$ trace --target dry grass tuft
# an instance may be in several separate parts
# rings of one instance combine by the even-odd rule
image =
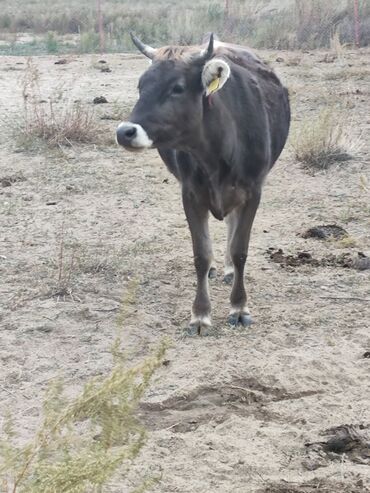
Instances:
[[[358,241],[354,238],[352,236],[348,236],[336,241],[337,246],[343,248],[351,248],[358,247]]]
[[[344,67],[346,68],[341,68],[328,72],[324,74],[324,79],[331,81],[337,80],[338,81],[351,80],[356,79],[363,80],[368,78],[370,74],[370,70],[365,67],[364,68],[360,67]]]
[[[83,245],[68,233],[64,220],[57,238],[56,253],[55,257],[45,259],[44,263],[48,268],[48,278],[50,275],[50,280],[44,293],[45,297],[52,297],[58,301],[81,301],[78,294],[81,284],[88,279],[97,278],[113,279],[118,276],[122,275],[125,268],[126,252],[122,249],[113,249],[100,244],[94,245]]]
[[[82,143],[97,142],[99,139],[99,131],[92,112],[78,104],[67,107],[61,111],[55,111],[53,103],[51,101],[47,107],[31,103],[27,108],[24,129],[24,136],[28,139],[37,138],[41,139],[51,146],[70,145],[74,142]]]
[[[328,108],[321,111],[318,115],[316,119],[305,120],[301,122],[299,127],[292,135],[291,144],[296,159],[306,167],[321,170],[326,170],[332,163],[346,161],[352,158],[350,152],[352,147],[346,126],[344,116],[333,108]]]
[[[33,62],[29,58],[22,85],[23,109],[21,119],[14,127],[15,132],[18,143],[25,147],[33,146],[34,141],[41,141],[51,147],[70,146],[74,143],[103,143],[99,126],[92,109],[84,107],[79,103],[63,100],[63,92],[57,92],[54,98],[49,96],[48,100],[43,99],[39,81],[39,73]]]
[[[338,29],[333,32],[333,33],[330,39],[330,48],[333,52],[337,58],[338,58],[342,57],[345,51],[345,49],[346,45],[341,43],[340,34],[338,30]]]

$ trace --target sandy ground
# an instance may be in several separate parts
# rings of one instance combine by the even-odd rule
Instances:
[[[233,330],[226,325],[229,287],[222,283],[222,265],[225,241],[225,224],[212,220],[211,224],[219,275],[211,281],[214,333],[208,337],[184,338],[194,289],[191,241],[182,209],[178,185],[154,151],[132,155],[112,145],[76,145],[61,152],[21,150],[7,132],[20,115],[21,83],[26,64],[24,58],[2,57],[0,69],[1,145],[0,179],[21,174],[25,179],[0,188],[0,411],[3,416],[9,408],[18,421],[21,435],[29,438],[38,422],[44,392],[50,380],[61,375],[69,388],[79,389],[88,378],[107,372],[111,365],[110,347],[115,337],[120,306],[132,278],[138,281],[135,305],[124,322],[124,344],[132,360],[144,357],[165,335],[173,341],[166,357],[169,363],[158,371],[139,411],[150,432],[147,443],[131,471],[129,483],[117,476],[109,492],[129,492],[136,479],[148,474],[161,475],[162,479],[151,491],[167,493],[342,492],[370,492],[370,454],[366,444],[334,452],[323,446],[341,425],[352,425],[367,435],[370,422],[370,360],[363,356],[370,348],[370,272],[341,267],[304,265],[284,268],[268,259],[267,248],[282,248],[287,255],[305,251],[320,259],[329,254],[370,252],[370,102],[369,51],[346,53],[333,62],[323,53],[265,53],[291,90],[295,122],[311,116],[330,97],[347,107],[352,141],[356,143],[352,160],[313,175],[295,162],[289,146],[268,178],[251,241],[247,279],[250,306],[255,322],[248,330]],[[135,101],[137,80],[148,64],[141,56],[113,55],[104,57],[112,72],[100,72],[97,56],[70,56],[65,65],[55,65],[56,57],[40,57],[34,60],[40,72],[42,93],[45,98],[63,86],[64,95],[91,108],[93,97],[104,95],[110,103],[95,107],[97,117],[123,114]],[[300,234],[311,226],[336,223],[346,228],[352,240],[346,243],[301,238]],[[118,121],[101,119],[102,132],[112,132]],[[61,293],[59,275],[66,292]]]

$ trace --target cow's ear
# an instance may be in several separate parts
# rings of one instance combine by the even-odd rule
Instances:
[[[228,64],[224,60],[215,58],[207,62],[204,66],[202,72],[202,83],[205,90],[207,96],[221,89],[228,79],[230,75],[230,68]]]

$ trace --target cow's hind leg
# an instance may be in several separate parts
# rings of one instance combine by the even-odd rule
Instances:
[[[244,270],[247,257],[251,230],[260,199],[260,192],[253,193],[248,202],[234,211],[234,226],[230,243],[230,254],[234,268],[234,279],[230,299],[231,305],[231,309],[229,317],[229,323],[234,326],[240,324],[245,327],[251,324],[252,320],[247,305],[247,297],[244,285]]]
[[[192,315],[189,328],[190,334],[200,334],[203,328],[209,328],[211,324],[210,316],[211,310],[208,288],[208,277],[213,258],[212,253],[212,248],[208,225],[208,209],[200,203],[196,202],[194,195],[188,194],[186,190],[183,190],[183,200],[184,208],[192,238],[193,246],[194,258],[197,280],[196,296],[192,308]]]

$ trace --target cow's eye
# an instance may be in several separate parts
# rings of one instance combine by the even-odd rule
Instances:
[[[184,86],[180,85],[181,84],[176,84],[172,89],[172,93],[177,95],[178,94],[182,94],[185,90]]]

